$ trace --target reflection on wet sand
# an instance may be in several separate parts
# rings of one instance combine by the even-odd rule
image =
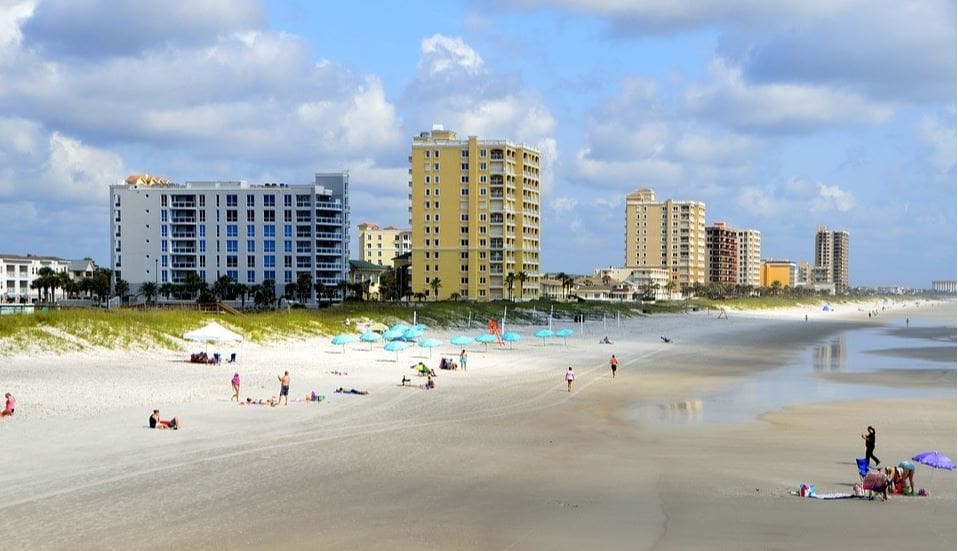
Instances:
[[[845,334],[834,337],[829,344],[817,346],[813,352],[813,363],[815,371],[843,371],[846,367],[847,350],[846,345]]]
[[[693,399],[660,404],[653,404],[640,407],[638,413],[640,418],[662,422],[676,422],[701,421],[703,414],[703,404],[701,399]]]

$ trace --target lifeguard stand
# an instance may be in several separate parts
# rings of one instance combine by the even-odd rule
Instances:
[[[496,335],[497,345],[503,346],[504,342],[502,338],[502,334],[501,329],[497,320],[492,319],[487,322],[487,327],[489,334]]]

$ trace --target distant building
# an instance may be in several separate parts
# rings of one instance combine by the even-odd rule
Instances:
[[[309,274],[313,283],[332,287],[347,279],[349,251],[349,172],[316,173],[313,184],[271,184],[251,185],[243,181],[197,181],[178,184],[153,177],[133,176],[124,184],[110,186],[111,264],[116,278],[126,280],[134,293],[144,283],[184,283],[191,273],[211,286],[222,275],[242,284],[260,284],[271,280],[278,288],[297,281],[301,273]],[[315,287],[310,300],[316,302]]]
[[[669,277],[680,289],[695,283],[704,283],[707,278],[706,238],[705,225],[705,206],[702,202],[665,200],[657,202],[653,190],[645,188],[626,195],[625,264],[626,268],[657,268],[667,270]]]
[[[849,234],[845,231],[831,231],[825,226],[819,226],[816,231],[815,240],[815,263],[812,273],[813,284],[830,283],[834,285],[836,295],[847,293],[849,286],[848,280]]]
[[[711,225],[706,227],[707,275],[707,282],[729,285],[734,285],[738,284],[739,271],[738,266],[739,255],[738,236],[737,230],[727,227],[725,222],[715,222]]]
[[[519,300],[530,300],[540,297],[540,152],[530,146],[506,140],[477,138],[457,139],[456,133],[435,125],[431,132],[423,132],[412,140],[410,157],[410,223],[412,234],[412,292],[444,299],[452,295],[484,301],[512,296]],[[524,281],[515,280],[510,289],[506,279],[511,274],[524,274]],[[435,289],[431,283],[438,279],[440,286]]]
[[[361,260],[349,260],[350,269],[348,281],[353,284],[362,283],[366,285],[366,296],[357,298],[373,300],[381,300],[380,283],[380,277],[387,268],[381,265]]]
[[[760,286],[761,256],[761,232],[753,229],[737,229],[738,261],[738,284],[756,287]]]
[[[394,258],[411,251],[411,230],[397,228],[393,226],[387,226],[381,229],[378,225],[364,222],[358,225],[359,237],[360,259],[364,261],[373,263],[382,266],[391,266]]]
[[[51,256],[44,256],[5,254],[0,254],[0,273],[4,278],[3,293],[0,297],[0,302],[8,303],[29,302],[37,297],[37,290],[30,287],[38,277],[41,269],[48,268],[58,274],[66,274],[71,280],[76,281],[92,276],[97,267],[91,259],[69,260]],[[61,286],[53,290],[53,299],[58,300],[66,298],[66,291]]]
[[[797,273],[797,268],[795,263],[787,260],[775,260],[767,259],[762,262],[761,268],[760,283],[760,287],[771,287],[777,282],[781,288],[790,287],[794,287]]]
[[[956,293],[956,280],[937,280],[932,282],[932,289],[935,291],[945,293]]]
[[[807,261],[803,260],[798,263],[798,273],[796,281],[796,286],[811,286],[813,282],[812,275],[812,265]]]

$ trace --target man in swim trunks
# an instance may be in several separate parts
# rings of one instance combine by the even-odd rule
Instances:
[[[280,391],[279,400],[277,400],[277,405],[281,399],[283,400],[285,405],[288,405],[288,399],[290,380],[290,376],[288,371],[285,371],[283,376],[278,376],[279,381],[281,382],[281,387]]]
[[[613,354],[609,362],[611,369],[612,374],[612,378],[615,378],[618,362],[618,361],[615,355]]]
[[[0,411],[0,417],[6,417],[14,415],[15,410],[16,406],[16,400],[14,396],[10,393],[6,393],[5,396],[6,399],[5,408],[1,413]]]

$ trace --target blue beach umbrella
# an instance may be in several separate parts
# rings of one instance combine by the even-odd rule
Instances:
[[[403,332],[402,338],[407,341],[412,341],[419,337],[423,334],[423,331],[415,328],[410,328]]]
[[[432,348],[437,347],[442,345],[442,341],[432,338],[427,338],[419,341],[418,345],[423,348],[428,348],[430,353],[430,359],[431,355]]]
[[[341,334],[334,336],[331,340],[331,344],[336,345],[340,345],[343,347],[343,351],[345,354],[345,345],[350,343],[354,341],[355,337],[351,335],[345,334]]]
[[[396,331],[403,332],[411,328],[407,325],[402,323],[399,323],[394,325],[388,330],[392,331]]]
[[[383,337],[377,333],[373,331],[369,331],[364,333],[360,336],[360,341],[370,343],[370,350],[372,350],[372,343],[377,342]]]
[[[554,335],[553,331],[547,329],[543,329],[536,332],[534,336],[543,340],[543,342]]]
[[[428,326],[424,324],[415,324],[412,328],[412,329],[416,329],[420,331],[424,331],[428,330]]]
[[[403,331],[399,330],[391,329],[383,334],[383,338],[387,341],[394,341],[403,338]]]
[[[466,346],[472,343],[473,339],[469,337],[465,336],[454,336],[450,341],[451,344],[458,346]]]
[[[398,362],[398,352],[404,350],[408,347],[408,343],[401,341],[398,340],[389,342],[384,346],[384,350],[394,352],[396,352],[396,362]]]
[[[520,341],[521,337],[518,333],[512,332],[507,332],[502,335],[502,340],[510,343],[510,349],[512,349],[512,344],[516,342]]]
[[[572,336],[575,332],[571,329],[561,329],[555,332],[555,336],[563,338],[564,343],[566,343],[566,338]]]
[[[487,350],[488,344],[497,340],[495,336],[491,334],[482,334],[476,337],[475,336],[475,341],[484,344],[484,350]]]

